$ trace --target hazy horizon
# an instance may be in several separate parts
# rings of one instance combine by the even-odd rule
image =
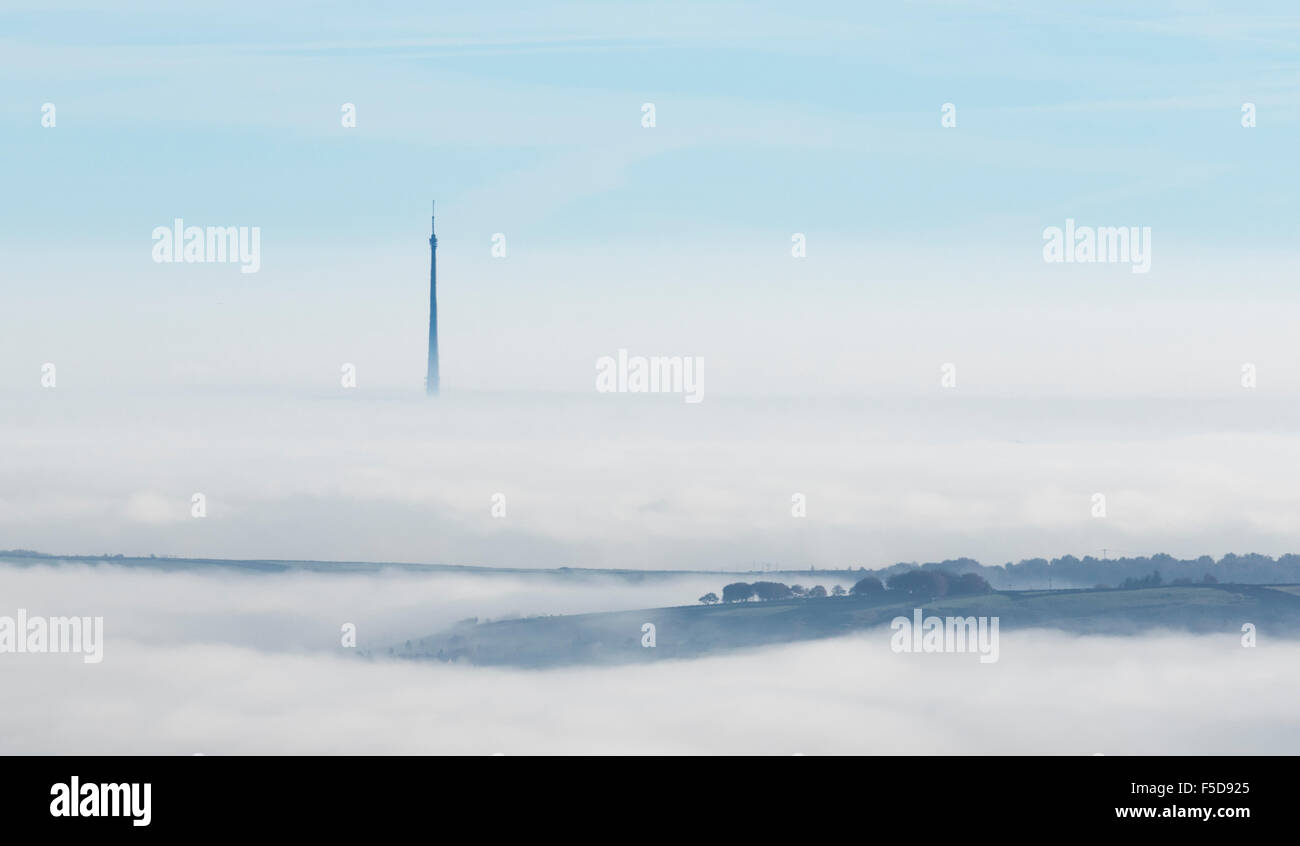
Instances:
[[[1031,1],[782,4],[749,2],[419,4],[233,0],[201,8],[154,0],[7,0],[0,24],[0,546],[57,556],[0,563],[0,754],[1059,754],[1299,754],[1300,590],[1204,581],[1156,590],[1118,573],[1112,589],[1032,596],[1023,587],[919,572],[878,593],[671,608],[659,641],[635,611],[685,605],[755,573],[808,572],[804,586],[850,587],[847,572],[915,562],[1300,554],[1300,358],[1294,351],[1300,265],[1300,18],[1291,4],[1151,3],[1049,8]],[[874,614],[944,599],[1008,627],[999,657],[895,652]],[[101,554],[204,559],[444,564],[490,570],[134,567],[56,559]],[[26,646],[26,613],[103,621],[103,663]],[[434,201],[441,397],[425,397]],[[577,655],[589,665],[525,671],[491,665],[512,649],[536,666]],[[627,576],[538,574],[558,568],[629,571]]]
[[[1020,400],[965,398],[734,401],[713,395],[692,406],[671,395],[499,396],[450,394],[433,403],[419,394],[373,398],[340,388],[315,394],[201,398],[131,394],[99,399],[62,386],[17,403],[11,394],[0,432],[15,447],[0,500],[0,546],[66,554],[174,555],[195,558],[393,561],[496,566],[732,570],[764,565],[798,570],[866,567],[967,557],[989,564],[1061,555],[1127,557],[1166,553],[1182,558],[1253,552],[1277,556],[1298,550],[1286,454],[1300,456],[1300,405],[1282,401]],[[192,516],[193,494],[206,497],[205,516]],[[1092,513],[1096,493],[1106,496],[1105,517]],[[804,496],[804,516],[795,516],[794,496]]]
[[[531,670],[392,660],[383,647],[440,630],[466,614],[503,617],[653,606],[718,585],[698,577],[633,585],[602,578],[584,586],[455,574],[253,574],[230,571],[143,572],[110,564],[15,567],[0,563],[0,595],[23,598],[29,613],[97,614],[104,618],[103,662],[87,666],[78,655],[5,655],[7,684],[0,687],[0,754],[252,755],[265,754],[1057,754],[1061,755],[1292,754],[1300,748],[1300,727],[1293,704],[1300,690],[1289,668],[1300,658],[1300,642],[1262,635],[1257,649],[1243,650],[1237,634],[1196,635],[1155,631],[1141,637],[1081,636],[1034,629],[1003,633],[999,662],[983,665],[971,654],[911,656],[891,652],[888,628],[871,628],[842,637],[649,664]],[[367,661],[339,644],[343,623],[356,624],[358,647],[379,655]],[[94,702],[96,719],[85,720],[85,702]]]

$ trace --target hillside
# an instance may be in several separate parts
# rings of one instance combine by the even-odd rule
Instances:
[[[710,606],[689,606],[461,624],[443,632],[394,646],[386,652],[401,658],[529,667],[641,662],[698,657],[722,651],[832,637],[888,624],[895,616],[911,616],[915,607],[923,608],[926,615],[999,617],[1001,631],[1029,628],[1051,628],[1079,634],[1133,634],[1158,629],[1203,633],[1240,633],[1242,623],[1254,623],[1261,637],[1300,637],[1300,586],[1225,585],[1221,584],[1118,590],[1003,591],[980,595],[922,601],[887,591],[870,596],[749,602]],[[656,647],[641,647],[642,627],[647,622],[655,625]]]

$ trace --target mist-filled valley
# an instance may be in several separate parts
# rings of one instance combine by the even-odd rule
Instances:
[[[5,473],[0,479],[0,546],[60,554],[378,561],[517,567],[721,570],[883,568],[898,562],[971,558],[988,565],[1070,555],[1114,558],[1168,554],[1180,558],[1256,553],[1277,557],[1294,552],[1300,517],[1292,505],[1293,469],[1300,455],[1300,404],[1277,399],[1025,399],[944,392],[863,399],[710,397],[693,406],[672,395],[550,395],[449,393],[434,405],[420,397],[338,389],[315,392],[106,392],[71,386],[0,397]],[[203,496],[204,517],[194,517],[194,495]]]
[[[884,625],[832,638],[649,663],[533,670],[390,659],[377,647],[450,624],[461,615],[499,618],[614,608],[650,608],[717,585],[719,575],[693,574],[629,583],[622,578],[543,575],[427,574],[383,570],[359,574],[242,572],[227,567],[167,572],[111,564],[16,564],[0,562],[0,594],[7,606],[23,602],[29,614],[103,615],[103,661],[87,665],[79,655],[5,655],[5,684],[0,686],[0,754],[115,754],[418,753],[496,754],[667,753],[869,754],[942,753],[1111,755],[1197,752],[1278,754],[1300,752],[1300,722],[1295,711],[1300,642],[1261,631],[1255,648],[1243,648],[1239,633],[1193,634],[1155,631],[1139,636],[1078,636],[1041,628],[1003,632],[997,662],[981,663],[975,654],[898,654]],[[359,648],[379,653],[364,658],[340,643],[343,624],[355,623]]]
[[[716,397],[694,406],[672,397],[456,394],[431,405],[424,398],[362,392],[109,394],[71,388],[4,398],[5,473],[0,484],[0,548],[45,553],[0,555],[0,614],[103,617],[102,660],[90,665],[74,654],[5,654],[0,752],[245,753],[915,752],[1093,754],[1298,751],[1293,594],[1266,585],[1294,581],[1290,455],[1300,453],[1292,404],[1215,401],[902,396],[873,400]],[[983,575],[995,593],[950,605],[890,592],[888,608],[850,597],[700,606],[697,600],[734,582],[770,581],[847,592],[865,572],[899,573],[902,562]],[[1004,619],[996,662],[970,654],[901,654],[891,647],[890,617],[915,606]],[[646,649],[641,624],[656,620],[657,645]],[[1142,581],[1148,570],[1164,570],[1161,591]],[[1244,623],[1258,627],[1256,645],[1242,648]]]

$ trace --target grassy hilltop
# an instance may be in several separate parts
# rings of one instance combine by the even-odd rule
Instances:
[[[642,662],[703,656],[721,651],[831,637],[887,624],[896,616],[911,616],[914,608],[923,608],[926,616],[999,616],[1001,630],[1038,627],[1083,634],[1132,634],[1158,629],[1203,633],[1240,633],[1242,623],[1254,623],[1261,635],[1300,637],[1300,585],[1273,586],[1216,584],[1118,590],[996,591],[980,595],[924,600],[889,591],[869,595],[659,608],[631,611],[463,623],[447,631],[393,646],[390,654],[403,658],[531,667]],[[656,648],[641,647],[643,623],[656,625]]]

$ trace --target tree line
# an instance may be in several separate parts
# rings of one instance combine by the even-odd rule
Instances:
[[[1159,571],[1163,584],[1177,585],[1222,583],[1231,584],[1259,584],[1300,583],[1300,555],[1288,554],[1275,558],[1253,553],[1245,555],[1227,554],[1217,560],[1210,556],[1182,559],[1162,553],[1151,556],[1125,557],[1064,556],[1052,559],[1041,558],[1025,559],[1000,565],[984,565],[972,558],[960,558],[926,563],[900,562],[884,568],[853,567],[826,571],[829,579],[850,574],[873,575],[885,581],[897,574],[910,571],[939,571],[950,574],[977,573],[996,589],[1090,588],[1095,587],[1132,587]]]
[[[746,602],[752,600],[767,601],[800,598],[805,599],[839,598],[847,595],[862,596],[882,593],[887,590],[911,597],[937,598],[947,596],[972,595],[992,592],[992,586],[978,573],[955,574],[943,571],[918,569],[897,573],[882,581],[878,576],[868,575],[857,581],[847,592],[841,585],[834,585],[829,594],[824,586],[818,585],[811,588],[768,581],[736,582],[723,586],[721,597],[710,591],[697,600],[703,604]]]

